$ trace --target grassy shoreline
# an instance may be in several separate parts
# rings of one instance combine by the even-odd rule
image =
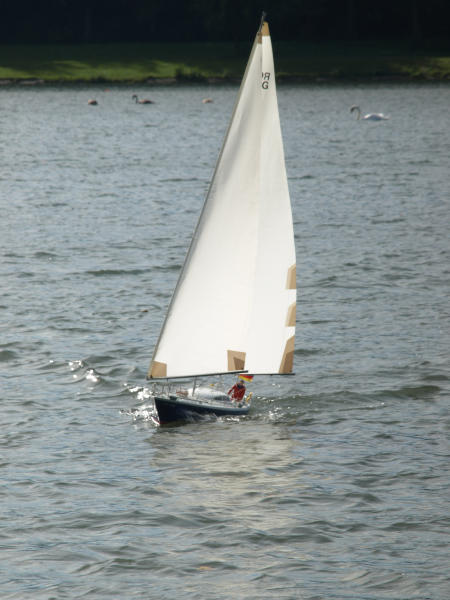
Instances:
[[[90,45],[0,45],[0,83],[149,83],[204,82],[215,83],[239,80],[243,73],[250,46],[244,43],[237,47],[231,43],[200,44],[114,44]],[[411,51],[406,44],[390,44],[378,42],[347,44],[328,43],[320,44],[301,44],[293,42],[275,42],[274,51],[278,80],[292,82],[363,80],[369,81],[386,80],[411,81],[450,81],[450,51]]]

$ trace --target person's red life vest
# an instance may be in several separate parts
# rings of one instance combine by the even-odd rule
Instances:
[[[231,395],[231,398],[238,401],[242,400],[245,394],[246,389],[244,385],[240,386],[236,384],[228,391],[228,395]]]

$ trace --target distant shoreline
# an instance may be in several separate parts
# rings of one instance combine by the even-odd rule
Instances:
[[[147,44],[25,45],[0,45],[0,85],[79,84],[125,85],[232,84],[240,81],[244,71],[249,49],[249,44],[240,46],[224,43]],[[387,82],[450,82],[450,48],[446,47],[418,50],[403,42],[369,41],[352,44],[340,42],[314,43],[282,42],[274,43],[275,68],[278,82],[300,84],[320,83]]]
[[[241,78],[235,77],[228,77],[222,78],[216,77],[176,78],[168,77],[166,78],[147,78],[143,80],[130,79],[110,80],[101,78],[95,79],[59,79],[25,78],[0,78],[0,87],[13,86],[20,86],[24,87],[62,85],[72,86],[87,85],[107,85],[124,86],[139,85],[152,87],[165,86],[214,85],[220,86],[225,85],[235,85],[240,83]],[[367,84],[386,83],[450,83],[450,77],[415,77],[404,75],[386,75],[350,77],[343,76],[339,77],[325,76],[310,77],[288,76],[277,76],[277,84],[306,84],[352,84],[363,83]]]

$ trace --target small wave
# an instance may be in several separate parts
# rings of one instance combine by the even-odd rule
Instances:
[[[294,355],[301,356],[310,356],[323,353],[322,352],[322,350],[316,349],[307,349],[299,348],[294,351]]]
[[[315,176],[310,174],[306,174],[306,175],[294,177],[288,177],[289,181],[293,181],[310,180],[314,180],[315,178]]]
[[[339,278],[335,275],[333,275],[326,278],[324,278],[319,281],[318,280],[317,286],[323,286],[325,287],[333,285],[338,279]]]
[[[73,361],[69,361],[68,365],[71,371],[75,371],[80,369],[83,368],[84,364],[82,360],[75,360]]]
[[[38,251],[34,253],[33,257],[39,259],[53,259],[58,257],[58,255],[54,253],[46,251]]]
[[[72,383],[79,383],[84,381],[89,383],[91,385],[101,383],[103,382],[103,377],[95,369],[91,368],[83,368],[85,367],[77,369],[70,369],[73,371],[72,378]]]
[[[90,367],[94,365],[99,365],[103,367],[105,365],[111,365],[112,361],[114,361],[114,354],[93,354],[86,357],[82,362]],[[116,368],[111,366],[110,366],[109,369]]]
[[[175,263],[177,264],[167,265],[158,265],[154,266],[152,270],[156,272],[160,272],[165,273],[173,271],[175,272],[179,272],[182,266],[181,264]]]
[[[151,397],[151,394],[149,389],[145,387],[134,386],[132,387],[125,383],[124,386],[127,390],[129,392],[132,394],[136,394],[136,398],[138,402],[144,402],[148,401]]]
[[[377,395],[385,397],[404,399],[404,398],[423,399],[427,399],[440,393],[442,389],[438,386],[432,385],[420,385],[418,386],[407,386],[397,389],[388,389],[380,391]]]
[[[59,362],[52,359],[48,359],[46,363],[36,368],[40,371],[51,371],[66,367],[67,362]]]
[[[408,163],[409,165],[420,166],[431,164],[432,164],[431,160],[429,159],[422,159],[420,160],[409,160]]]
[[[384,225],[389,224],[393,224],[405,222],[405,218],[399,217],[398,218],[388,219],[372,219],[371,224],[377,225],[380,224]]]
[[[117,390],[118,381],[126,374],[130,375],[130,369],[113,363],[114,357],[107,355],[91,355],[82,360],[72,360],[65,364],[72,373],[72,382],[77,383],[85,381],[91,384],[101,384],[103,388]],[[122,384],[120,393],[119,395],[123,394],[123,387],[129,392],[129,384]],[[56,368],[60,365],[56,364]]]
[[[0,362],[6,362],[17,359],[19,355],[15,352],[11,350],[0,350]]]
[[[130,270],[120,269],[101,269],[97,270],[88,270],[86,273],[95,277],[121,276],[121,277],[125,276],[134,275],[142,275],[148,273],[148,269],[134,269]]]
[[[421,378],[425,381],[443,381],[445,382],[449,380],[449,378],[446,374],[439,374],[427,375],[426,375]]]
[[[343,582],[351,582],[359,580],[367,576],[369,573],[368,571],[363,569],[364,570],[361,570],[355,571],[341,578],[342,583]]]
[[[173,182],[175,183],[204,181],[196,177],[191,177],[193,178],[169,178],[161,179],[158,181],[165,183],[169,183]]]
[[[94,369],[88,369],[88,370],[85,375],[85,379],[93,383],[97,383],[100,382],[101,378],[95,371]]]
[[[407,269],[402,269],[402,272],[394,273],[388,273],[383,276],[385,280],[389,282],[393,282],[406,279],[412,279],[416,276],[415,275],[411,270]]]
[[[315,319],[313,320],[307,321],[308,324],[314,325],[318,325],[332,323],[335,321],[331,319]]]
[[[131,416],[134,421],[154,421],[157,415],[155,408],[153,403],[144,404],[144,405],[128,409],[123,409],[119,412],[128,416]]]

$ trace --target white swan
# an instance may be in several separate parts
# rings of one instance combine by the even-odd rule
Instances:
[[[389,119],[389,116],[387,116],[382,113],[369,113],[362,117],[363,120],[380,121]],[[361,111],[359,106],[355,105],[354,105],[350,107],[350,112],[356,111],[357,113],[357,120],[361,119]]]

